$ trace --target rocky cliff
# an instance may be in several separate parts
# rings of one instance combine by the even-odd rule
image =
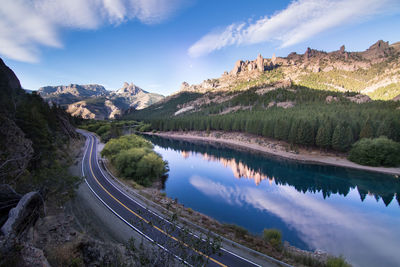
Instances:
[[[87,85],[81,85],[73,84],[66,86],[48,86],[40,88],[38,91],[43,98],[50,103],[54,103],[66,107],[68,112],[74,116],[78,116],[87,119],[113,119],[121,115],[125,110],[130,109],[132,110],[145,108],[154,103],[164,98],[162,95],[150,93],[131,83],[131,84],[125,82],[121,88],[115,91],[108,91],[103,86],[95,84]]]
[[[348,52],[343,44],[337,51],[327,52],[307,48],[304,54],[291,53],[286,57],[278,57],[274,55],[270,58],[264,58],[259,54],[255,60],[238,60],[230,72],[225,72],[220,78],[207,80],[197,85],[190,85],[186,82],[182,83],[181,91],[203,93],[213,91],[229,91],[244,90],[256,86],[285,85],[296,84],[315,89],[358,92],[369,96],[374,99],[389,100],[400,94],[400,42],[392,44],[380,40],[363,52]]]

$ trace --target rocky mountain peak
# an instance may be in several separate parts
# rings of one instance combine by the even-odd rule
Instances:
[[[368,50],[378,50],[385,51],[389,49],[389,42],[385,42],[382,40],[378,40],[375,44],[371,45],[369,49],[368,47]]]
[[[366,51],[362,52],[362,56],[367,59],[372,60],[383,58],[389,54],[390,54],[391,50],[391,47],[390,47],[388,42],[384,42],[383,40],[379,40],[374,44],[369,47]]]
[[[135,95],[141,92],[145,92],[144,90],[137,86],[133,83],[124,82],[122,88],[118,89],[116,92],[116,94],[120,94],[127,95],[127,94],[131,95]]]

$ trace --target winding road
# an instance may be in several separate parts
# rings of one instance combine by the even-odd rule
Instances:
[[[98,139],[94,134],[79,130],[78,131],[86,137],[86,145],[84,155],[82,162],[82,175],[85,177],[85,181],[95,196],[114,214],[145,238],[159,247],[165,252],[188,265],[198,265],[201,257],[208,266],[261,266],[261,265],[253,262],[223,248],[217,253],[213,253],[208,242],[180,227],[157,214],[147,209],[142,205],[124,192],[108,179],[106,175],[100,166],[97,154],[97,147]],[[263,266],[277,266],[267,262]]]

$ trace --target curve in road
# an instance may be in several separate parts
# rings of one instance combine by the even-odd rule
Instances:
[[[124,193],[111,182],[108,179],[101,169],[97,159],[97,140],[96,136],[90,133],[80,131],[87,139],[85,153],[82,162],[82,173],[89,188],[101,202],[117,216],[132,228],[144,237],[155,244],[163,250],[169,253],[182,262],[189,265],[196,264],[196,259],[203,257],[208,266],[261,266],[253,262],[231,252],[225,249],[223,249],[217,253],[212,253],[209,242],[192,234],[188,234],[186,230],[182,229],[175,224],[170,222],[142,206]]]

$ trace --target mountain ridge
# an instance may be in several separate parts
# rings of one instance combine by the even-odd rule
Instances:
[[[255,85],[262,86],[277,84],[288,85],[295,84],[308,87],[312,89],[319,89],[345,92],[350,91],[365,94],[375,99],[389,100],[400,94],[400,41],[392,44],[379,40],[364,51],[358,52],[348,52],[343,44],[337,51],[327,52],[309,48],[303,54],[291,53],[284,57],[276,57],[275,53],[271,58],[264,58],[259,54],[255,60],[237,60],[232,70],[223,72],[222,77],[204,80],[202,83],[193,85],[183,82],[180,89],[177,93],[184,91],[201,93],[221,91],[230,91],[245,90]]]
[[[114,119],[121,115],[126,109],[142,109],[164,98],[162,95],[148,92],[132,83],[130,84],[125,82],[121,88],[113,91],[106,90],[104,86],[97,84],[92,84],[82,85],[76,84],[53,86],[47,86],[39,88],[38,92],[47,102],[57,104],[65,107],[67,111],[74,116],[78,116],[87,119]]]

